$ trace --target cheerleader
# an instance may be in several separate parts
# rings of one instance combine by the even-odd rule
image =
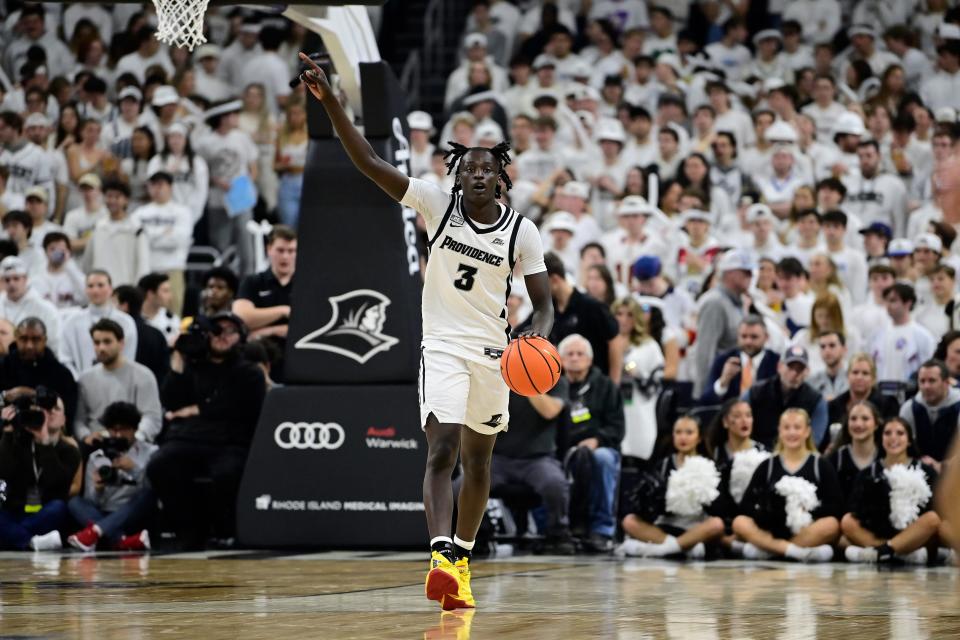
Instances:
[[[757,468],[747,488],[740,506],[741,514],[734,519],[733,529],[739,539],[745,542],[740,550],[746,559],[767,559],[777,556],[809,562],[829,562],[833,556],[832,545],[839,536],[839,518],[842,498],[836,474],[832,466],[819,455],[813,440],[810,417],[803,409],[794,408],[785,410],[779,420],[778,439],[773,456]]]
[[[713,452],[713,460],[721,474],[720,497],[716,505],[716,513],[724,520],[725,532],[722,543],[728,550],[734,546],[735,539],[732,533],[732,521],[738,514],[739,505],[756,468],[770,456],[764,445],[751,438],[753,422],[752,410],[748,402],[738,399],[734,399],[725,403],[714,420],[709,433],[709,445]]]
[[[666,489],[662,495],[657,489],[647,491],[641,500],[637,500],[640,513],[631,513],[624,518],[622,525],[628,537],[616,551],[619,556],[660,557],[683,553],[692,558],[705,557],[705,543],[719,539],[725,530],[721,518],[708,516],[705,512],[719,497],[720,474],[711,460],[698,422],[690,417],[681,417],[675,422],[672,436],[673,452],[655,467],[659,487]]]
[[[851,544],[845,548],[847,561],[865,563],[895,563],[926,564],[928,556],[926,546],[936,540],[942,524],[940,518],[932,508],[933,489],[937,476],[935,469],[917,459],[913,431],[901,418],[893,418],[885,423],[882,430],[882,456],[857,476],[850,502],[852,510],[843,517],[841,525],[844,536]]]
[[[733,399],[724,404],[717,416],[713,421],[709,436],[709,443],[713,453],[713,459],[718,469],[729,467],[735,455],[740,452],[752,450],[766,451],[764,445],[752,439],[753,417],[750,404],[742,399]]]
[[[851,504],[850,499],[858,474],[876,462],[880,454],[879,439],[880,434],[879,427],[882,422],[882,418],[877,407],[868,401],[862,401],[855,404],[848,413],[846,422],[828,451],[827,458],[836,471],[845,506]]]

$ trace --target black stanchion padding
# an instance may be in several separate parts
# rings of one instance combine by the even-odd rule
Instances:
[[[404,115],[409,111],[405,94],[390,66],[385,61],[374,63],[363,63],[359,64],[363,99],[363,121],[365,135],[370,138],[392,137],[394,133],[394,118],[399,114]],[[401,118],[403,129],[407,133],[406,117]]]
[[[255,435],[238,496],[237,517],[238,536],[242,544],[257,547],[368,547],[391,548],[422,547],[427,535],[421,491],[427,443],[420,428],[416,385],[384,386],[279,387],[268,394]]]
[[[413,383],[417,378],[421,329],[420,303],[422,286],[416,242],[415,211],[401,207],[354,167],[337,139],[326,136],[330,122],[316,100],[311,101],[311,136],[301,201],[297,271],[292,294],[292,313],[287,341],[285,371],[286,380],[292,384]],[[365,65],[364,101],[382,103],[372,117],[383,136],[368,138],[378,155],[406,171],[406,122],[400,108],[404,97],[391,71],[384,65]],[[394,111],[389,123],[383,104]]]

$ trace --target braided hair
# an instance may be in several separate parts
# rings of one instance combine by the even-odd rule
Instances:
[[[468,147],[449,140],[450,150],[443,155],[448,170],[447,175],[454,174],[455,180],[451,192],[455,194],[462,189],[459,178],[459,171],[462,160],[469,152],[476,150],[488,152],[496,159],[500,167],[495,194],[496,199],[501,197],[501,181],[509,191],[512,187],[512,182],[506,171],[506,166],[511,164],[512,160],[509,154],[510,147],[509,143],[502,142],[491,148],[481,147]]]

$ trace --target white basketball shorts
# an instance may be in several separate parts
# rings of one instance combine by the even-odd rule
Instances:
[[[507,430],[509,417],[508,412],[509,390],[501,376],[498,361],[493,360],[489,366],[441,351],[421,347],[419,391],[421,426],[425,429],[428,416],[432,413],[441,424],[462,424],[481,434],[490,435]]]

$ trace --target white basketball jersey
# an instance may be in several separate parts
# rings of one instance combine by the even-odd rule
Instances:
[[[452,195],[425,181],[413,179],[401,203],[422,212],[426,223],[430,252],[426,272],[422,305],[424,346],[450,352],[471,360],[488,363],[497,360],[509,339],[506,304],[511,288],[514,266],[519,262],[524,276],[545,271],[542,246],[534,223],[501,203],[499,220],[488,226],[479,225],[463,212],[460,194]]]

